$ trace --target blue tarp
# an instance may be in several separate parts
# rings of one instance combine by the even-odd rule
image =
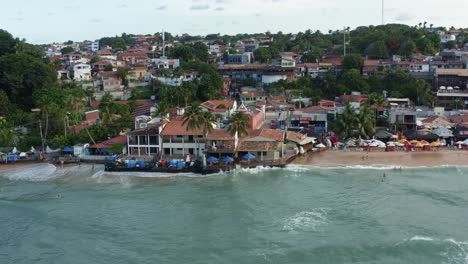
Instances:
[[[256,156],[250,153],[248,153],[246,154],[241,158],[249,160],[257,158],[256,157]]]
[[[207,162],[211,163],[216,162],[219,160],[215,157],[211,156],[207,159]]]
[[[183,169],[185,166],[185,162],[181,161],[180,160],[177,164],[177,168],[179,169]]]
[[[136,165],[136,161],[134,160],[129,160],[127,166],[129,168],[134,168]]]
[[[62,152],[67,152],[72,153],[73,152],[73,148],[71,147],[67,147],[69,146],[65,147],[62,149]]]
[[[225,157],[221,160],[225,163],[230,163],[234,162],[234,159],[232,157],[228,156]]]
[[[8,154],[7,157],[7,161],[17,161],[18,157],[18,155],[16,154]]]

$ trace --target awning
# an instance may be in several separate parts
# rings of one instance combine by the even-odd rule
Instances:
[[[298,143],[300,145],[306,145],[312,143],[314,144],[316,139],[317,138],[310,137],[308,137]]]

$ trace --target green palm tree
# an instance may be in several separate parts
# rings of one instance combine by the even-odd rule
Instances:
[[[183,123],[181,123],[185,126],[186,124],[186,129],[189,130],[196,130],[201,128],[202,117],[203,113],[199,106],[195,104],[193,104],[186,108],[183,117]]]
[[[5,147],[15,145],[15,140],[17,135],[16,131],[13,126],[3,119],[0,119],[0,146]]]
[[[192,105],[188,107],[185,111],[183,118],[183,125],[186,125],[186,130],[197,130],[201,129],[205,137],[214,130],[213,125],[216,121],[215,117],[209,112],[202,111],[200,107],[196,104],[192,104]],[[195,142],[199,148],[198,137],[194,136]],[[198,150],[197,153],[198,156]]]
[[[248,135],[248,129],[250,125],[249,123],[250,121],[250,117],[244,113],[242,112],[238,112],[233,114],[228,122],[228,127],[227,129],[230,134],[234,136],[237,132],[237,134],[239,138],[244,135]]]
[[[342,113],[337,116],[337,119],[333,125],[335,131],[340,134],[343,138],[347,138],[352,136],[353,135],[353,131],[356,127],[358,122],[357,115],[355,111],[349,102],[344,103],[344,109]]]
[[[359,132],[359,135],[365,138],[365,137],[369,137],[374,134],[374,114],[372,110],[369,106],[366,105],[365,107],[360,110],[359,114],[357,114],[357,124]]]

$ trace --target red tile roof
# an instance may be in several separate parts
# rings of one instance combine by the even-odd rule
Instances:
[[[466,123],[468,123],[468,114],[456,114],[458,115],[453,115],[449,116],[449,118],[450,120],[458,125]]]
[[[126,145],[127,143],[127,137],[125,136],[119,135],[108,140],[92,145],[88,148],[109,148],[116,144],[121,144]]]
[[[258,129],[250,132],[249,131],[248,138],[250,139],[256,137],[262,137],[271,139],[277,141],[283,141],[284,133],[284,131],[283,130],[265,129]]]
[[[216,140],[234,140],[234,136],[231,135],[228,131],[220,129],[216,129],[218,130],[215,130],[211,133],[208,134],[207,139]]]
[[[318,106],[313,106],[305,108],[300,109],[303,111],[333,111],[334,111],[337,109],[333,107],[320,106],[320,105]]]
[[[87,122],[94,122],[99,119],[100,119],[100,111],[98,110],[93,110],[95,111],[90,111],[85,113],[86,118],[85,118]]]
[[[202,103],[199,105],[211,111],[215,111],[224,112],[228,109],[232,109],[234,106],[235,101],[233,100],[210,100]],[[222,105],[226,106],[224,107],[226,108],[222,108]]]
[[[301,142],[303,140],[307,137],[307,134],[303,134],[296,132],[288,131],[286,136],[288,140],[296,142]]]
[[[181,135],[179,136],[199,135],[203,135],[203,134],[202,130],[187,130],[187,124],[183,125],[183,121],[181,120],[170,120],[172,121],[168,122],[161,133],[161,135],[166,136],[174,136]]]
[[[376,67],[381,66],[381,61],[379,60],[364,60],[364,62],[363,66],[368,67]]]
[[[367,100],[367,95],[342,95],[340,97],[343,102],[357,102],[361,103],[363,101]]]

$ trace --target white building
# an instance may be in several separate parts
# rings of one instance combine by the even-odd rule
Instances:
[[[87,81],[91,80],[91,66],[88,64],[80,63],[73,65],[73,76],[74,80],[83,81]]]
[[[98,51],[99,49],[99,41],[93,41],[95,42],[90,42],[88,45],[88,50],[94,52]]]
[[[179,67],[180,66],[180,62],[179,59],[169,59],[166,57],[162,56],[162,57],[154,59],[152,59],[152,63],[155,68],[162,69],[175,69]]]
[[[205,149],[205,139],[201,130],[187,130],[186,124],[185,126],[182,120],[172,120],[166,124],[164,128],[161,133],[162,143],[162,150],[161,155],[180,158],[184,158],[188,155],[200,156],[204,153]]]

